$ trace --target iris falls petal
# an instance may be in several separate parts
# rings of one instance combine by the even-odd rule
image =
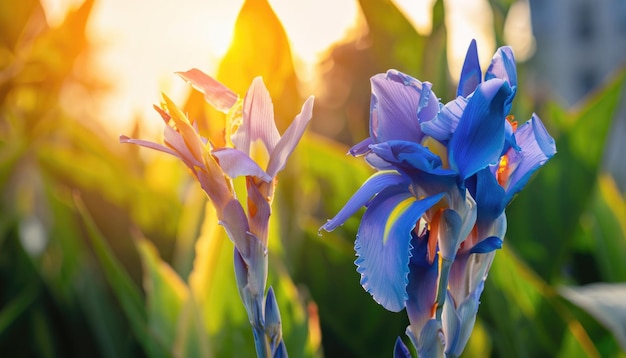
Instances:
[[[358,231],[355,248],[358,257],[355,262],[358,266],[357,270],[361,275],[361,284],[373,297],[377,302],[390,311],[399,311],[404,307],[407,297],[406,286],[408,281],[411,232],[416,225],[417,219],[428,209],[438,202],[444,194],[434,195],[418,201],[407,189],[400,187],[392,187],[384,190],[373,199],[365,213]]]
[[[336,215],[320,228],[320,230],[331,231],[342,224],[357,211],[371,200],[373,196],[377,194],[387,187],[402,185],[408,186],[406,179],[397,172],[389,171],[385,172],[379,172],[371,176],[356,192]]]

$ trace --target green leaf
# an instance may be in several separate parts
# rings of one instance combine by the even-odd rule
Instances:
[[[593,194],[593,200],[589,209],[582,219],[581,240],[588,242],[600,273],[602,281],[613,282],[626,282],[626,201],[610,175],[604,173],[599,178]]]
[[[422,69],[423,58],[424,54],[425,38],[419,35],[416,30],[391,0],[360,0],[359,3],[370,31],[368,35],[372,42],[372,52],[379,71],[384,71],[389,68],[396,68],[401,71],[417,76],[422,73],[415,73]]]
[[[39,294],[39,287],[35,285],[31,285],[26,287],[14,298],[0,310],[0,333],[5,331],[22,315],[37,298]]]
[[[509,219],[508,240],[516,249],[543,278],[551,282],[560,276],[571,255],[572,238],[579,226],[581,215],[589,208],[607,134],[617,106],[626,76],[626,71],[615,77],[609,85],[589,99],[582,108],[573,113],[567,113],[553,106],[548,114],[552,117],[542,116],[551,132],[556,133],[550,126],[558,123],[560,134],[556,139],[558,152],[516,198],[506,212]]]
[[[81,199],[75,195],[74,200],[77,210],[81,217],[87,229],[87,236],[92,244],[94,252],[102,267],[104,274],[130,323],[132,329],[138,340],[146,351],[150,351],[151,347],[155,345],[156,340],[149,334],[147,326],[147,314],[139,289],[133,282],[126,270],[113,254],[105,237],[103,237]]]
[[[561,350],[562,342],[570,340],[576,344],[568,346],[580,356],[599,357],[599,353],[588,333],[562,302],[558,300],[557,292],[539,277],[514,254],[507,244],[502,249],[497,252],[487,280],[478,315],[489,329],[495,349],[500,356],[520,356],[524,357],[543,356],[556,356]]]
[[[619,343],[622,349],[626,352],[626,284],[622,283],[609,284],[607,283],[597,283],[578,287],[561,287],[558,291],[564,297],[585,310],[610,330]]]
[[[209,337],[202,321],[201,311],[197,304],[193,295],[188,295],[183,307],[177,326],[177,334],[173,349],[175,357],[211,357],[213,356],[209,342]]]
[[[223,228],[219,226],[216,213],[211,203],[207,201],[200,236],[196,242],[196,252],[192,271],[189,277],[189,286],[192,294],[200,310],[202,322],[212,342],[220,342],[213,346],[213,354],[218,357],[226,357],[239,355],[243,357],[252,357],[256,355],[252,333],[246,312],[238,294],[234,272],[233,263],[234,246],[227,236]]]
[[[183,305],[189,295],[189,291],[184,283],[171,267],[161,260],[154,245],[145,239],[139,238],[137,244],[144,268],[144,287],[146,294],[148,322],[149,329],[160,342],[160,346],[151,346],[148,352],[151,357],[169,356],[173,354],[171,350],[175,341],[177,323],[179,319]],[[161,346],[170,348],[169,352],[162,350]]]

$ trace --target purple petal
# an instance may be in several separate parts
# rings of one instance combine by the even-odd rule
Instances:
[[[504,125],[505,117],[504,108],[512,93],[507,83],[499,79],[493,79],[479,84],[473,95],[469,100],[462,117],[448,145],[451,168],[459,173],[462,179],[466,179],[480,170],[497,161],[500,157],[504,143]]]
[[[454,100],[449,102],[444,106],[441,109],[437,116],[433,120],[421,123],[421,129],[423,133],[443,143],[447,143],[456,129],[466,107],[468,100],[463,97],[458,97]]]
[[[437,228],[433,227],[431,229],[431,239],[435,239],[439,244],[440,255],[445,259],[453,261],[461,243],[461,241],[466,238],[459,235],[462,227],[463,222],[461,217],[456,211],[449,209],[445,209],[442,214],[438,224],[439,224]]]
[[[180,158],[179,154],[171,149],[163,145],[148,141],[137,139],[130,138],[124,135],[119,136],[120,143],[127,143],[139,145],[145,147],[152,149],[170,154],[176,157]]]
[[[380,143],[389,140],[405,140],[419,142],[423,136],[418,121],[418,114],[422,97],[422,93],[427,87],[417,80],[413,83],[407,83],[397,71],[390,70],[385,74],[379,74],[372,77],[371,82],[372,92],[370,110],[370,134],[376,143]],[[431,94],[429,89],[427,94]]]
[[[243,108],[243,122],[231,139],[236,148],[249,155],[249,152],[251,143],[259,139],[263,142],[268,152],[271,153],[278,142],[280,137],[274,121],[273,104],[269,93],[263,82],[262,77],[256,77],[253,81],[244,99]]]
[[[418,356],[422,358],[430,358],[443,357],[444,353],[443,352],[444,348],[441,336],[442,327],[440,322],[435,319],[431,319],[426,324],[419,334],[419,339],[416,347]]]
[[[355,145],[350,149],[348,153],[355,157],[358,156],[363,155],[370,151],[370,150],[369,146],[374,143],[373,139],[371,137],[367,137],[367,138]]]
[[[238,98],[237,94],[232,91],[218,81],[207,75],[198,69],[192,68],[191,70],[184,72],[176,72],[180,77],[191,84],[195,88],[204,94],[205,100],[216,109],[226,114],[236,102]]]
[[[262,194],[258,184],[248,177],[246,183],[248,195],[248,210],[250,230],[253,233],[267,245],[269,222],[271,211],[271,207],[266,195]],[[273,185],[272,183],[268,183],[263,185]]]
[[[400,337],[398,337],[395,343],[393,357],[396,358],[412,358],[410,352],[406,346],[402,341]]]
[[[501,249],[503,242],[501,238],[494,236],[490,236],[477,244],[470,250],[470,254],[482,254],[487,253],[493,251],[497,249]]]
[[[486,168],[476,173],[476,188],[475,197],[478,213],[477,212],[478,221],[491,221],[496,219],[504,210],[507,203],[505,200],[505,191],[488,168]]]
[[[509,151],[509,166],[512,171],[509,175],[508,183],[505,185],[506,191],[506,204],[510,201],[515,194],[522,190],[534,172],[543,165],[556,154],[556,147],[554,139],[550,136],[540,119],[537,115],[533,114],[532,118],[521,126],[515,133],[515,138],[522,152]]]
[[[254,242],[252,239],[257,240],[249,231],[248,221],[244,211],[238,200],[232,198],[225,206],[220,213],[218,209],[219,224],[223,226],[227,232],[228,236],[241,253],[243,259],[248,263],[253,249],[250,245]]]
[[[278,172],[284,168],[287,160],[300,140],[312,116],[312,112],[314,99],[311,95],[304,104],[301,111],[290,125],[271,152],[267,169],[267,173],[272,177],[275,177]]]
[[[411,232],[415,227],[417,221],[422,214],[440,200],[443,194],[438,195],[418,200],[405,188],[399,187],[392,187],[384,190],[373,199],[363,216],[355,244],[355,249],[358,257],[356,261],[357,270],[361,275],[361,283],[365,290],[373,296],[374,300],[390,311],[398,312],[405,306],[405,302],[408,297],[406,287],[408,282]]]
[[[471,42],[466,55],[461,73],[457,92],[457,96],[468,97],[481,82],[482,74],[479,61],[476,42],[473,38]]]
[[[457,311],[461,321],[461,325],[455,350],[454,351],[456,356],[460,356],[470,338],[475,322],[479,304],[480,304],[480,297],[484,288],[484,281],[481,281],[474,291],[462,302]]]
[[[395,70],[389,70],[387,73],[387,77],[392,80],[403,83],[404,85],[413,89],[420,94],[419,102],[417,112],[418,121],[428,121],[435,117],[439,109],[439,102],[436,96],[432,91],[432,84],[428,82],[422,82],[416,79],[411,76]]]
[[[428,149],[414,142],[394,140],[370,146],[372,151],[382,159],[387,162],[398,166],[405,171],[414,169],[428,173],[449,176],[454,176],[455,172],[441,168],[442,163],[440,158]]]
[[[438,281],[438,260],[430,263],[428,257],[428,245],[429,235],[419,238],[414,234],[411,243],[412,248],[409,266],[409,270],[407,290],[408,298],[406,302],[406,308],[412,330],[419,335],[419,333],[430,319],[433,318],[433,307],[435,303]]]
[[[177,152],[179,156],[185,163],[189,168],[193,168],[195,166],[204,167],[204,164],[194,156],[185,142],[181,134],[169,126],[166,126],[164,130],[164,142],[171,147]]]
[[[259,165],[246,154],[239,150],[234,148],[219,148],[211,152],[218,159],[220,167],[232,179],[242,176],[254,176],[266,182],[270,182],[273,178],[260,168]]]
[[[388,187],[404,184],[406,179],[396,172],[378,172],[370,177],[355,193],[338,213],[324,225],[319,230],[331,231],[342,224],[357,211],[371,200],[372,197]]]
[[[499,48],[494,55],[485,75],[485,80],[489,80],[493,78],[498,78],[507,81],[514,93],[517,86],[517,78],[515,58],[512,49],[507,46]]]

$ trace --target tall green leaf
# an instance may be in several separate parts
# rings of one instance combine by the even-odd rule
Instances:
[[[560,133],[556,139],[558,153],[536,176],[513,202],[507,212],[509,220],[508,240],[539,274],[549,282],[553,282],[561,273],[570,256],[572,239],[578,227],[581,215],[589,206],[603,152],[608,130],[615,115],[615,110],[623,89],[626,72],[622,72],[600,92],[591,97],[580,109],[572,113],[568,113],[553,106],[550,112],[542,117],[550,130],[556,124]]]
[[[171,267],[161,260],[154,246],[147,239],[139,238],[137,244],[144,268],[144,287],[146,294],[146,299],[148,327],[156,338],[160,341],[160,345],[151,346],[148,352],[151,357],[164,357],[171,356],[176,334],[176,328],[183,306],[189,294],[187,287],[184,283],[171,268]],[[164,351],[162,347],[170,348]]]
[[[76,195],[75,200],[76,207],[86,227],[87,235],[91,242],[95,254],[102,266],[104,274],[130,323],[133,331],[142,346],[148,351],[158,342],[154,337],[150,335],[147,325],[147,314],[140,291],[135,285],[125,269],[114,255],[109,246],[106,239],[101,233],[80,198]]]

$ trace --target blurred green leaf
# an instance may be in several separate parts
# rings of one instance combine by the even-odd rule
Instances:
[[[556,356],[559,352],[563,341],[571,340],[576,343],[574,350],[579,356],[600,357],[596,347],[583,327],[557,298],[555,290],[533,272],[505,245],[496,255],[488,277],[479,310],[479,315],[488,328],[493,341],[495,350],[502,356],[532,357],[541,356]],[[534,342],[530,346],[527,342]]]
[[[601,276],[601,281],[614,282],[626,282],[626,202],[624,198],[610,175],[604,174],[599,177],[593,193],[593,200],[588,211],[583,216],[582,221],[581,239],[588,242]]]
[[[254,340],[246,312],[238,294],[234,272],[233,263],[234,246],[218,223],[217,215],[211,203],[207,201],[201,230],[201,234],[196,243],[196,252],[192,271],[189,277],[189,285],[192,294],[201,310],[202,320],[212,342],[220,342],[213,346],[215,357],[225,357],[237,355],[246,356],[255,356]]]
[[[163,350],[162,347],[173,347],[176,336],[176,329],[181,311],[189,293],[185,284],[169,266],[161,260],[154,246],[147,239],[139,238],[137,244],[144,268],[144,287],[146,294],[147,317],[149,329],[160,342],[159,346],[151,346],[148,352],[151,357],[171,356],[173,351]]]
[[[10,325],[17,320],[19,316],[23,314],[36,299],[39,293],[37,286],[31,285],[24,288],[19,295],[15,296],[12,301],[0,309],[0,335],[7,330]]]
[[[75,201],[76,207],[87,229],[87,235],[92,244],[94,252],[99,261],[102,266],[104,274],[129,321],[135,335],[146,351],[150,351],[157,341],[149,334],[147,324],[147,313],[139,289],[135,285],[124,268],[113,254],[106,240],[96,226],[92,218],[80,198],[76,196]],[[166,351],[166,347],[162,347],[162,351]]]
[[[209,337],[205,329],[200,312],[200,308],[196,304],[195,299],[192,295],[188,295],[179,318],[177,326],[177,333],[176,340],[173,347],[175,357],[210,357],[214,356],[210,350]]]
[[[557,153],[527,186],[523,192],[514,200],[507,212],[509,226],[507,234],[509,241],[537,272],[543,278],[549,282],[555,282],[570,258],[572,243],[571,239],[578,228],[581,215],[589,208],[607,133],[614,116],[626,76],[626,72],[622,72],[602,90],[589,99],[582,108],[573,113],[568,113],[553,106],[549,113],[551,117],[543,117],[549,128],[551,123],[558,123],[560,134],[556,139]]]
[[[622,283],[606,284],[608,283],[597,283],[578,287],[564,286],[559,288],[558,292],[564,297],[585,310],[608,328],[613,334],[619,343],[622,349],[626,352],[626,284]]]
[[[371,50],[378,68],[375,72],[380,72],[392,68],[417,76],[423,74],[419,72],[422,68],[424,54],[425,39],[418,34],[416,30],[391,0],[360,0],[359,3],[369,29],[368,37],[371,41]]]

